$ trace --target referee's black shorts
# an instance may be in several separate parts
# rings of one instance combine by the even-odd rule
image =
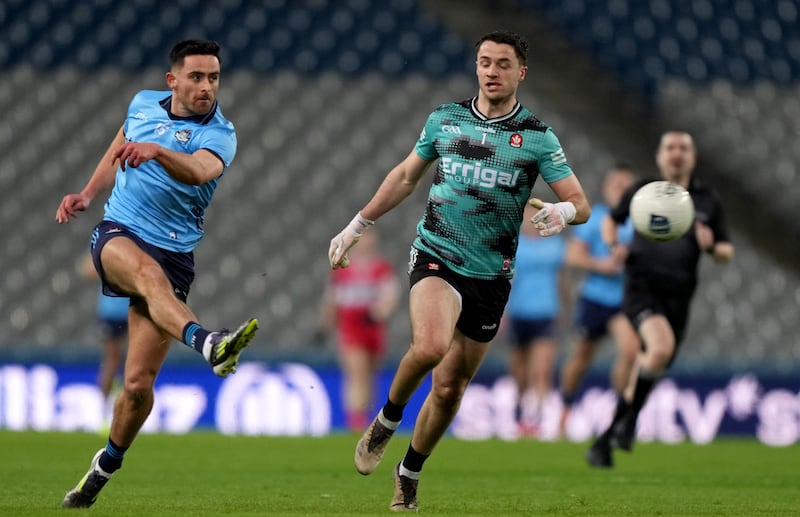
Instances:
[[[677,348],[685,336],[692,294],[674,293],[652,289],[644,283],[626,280],[623,304],[623,311],[636,329],[638,330],[642,322],[648,317],[655,314],[664,316],[668,321],[674,333]]]

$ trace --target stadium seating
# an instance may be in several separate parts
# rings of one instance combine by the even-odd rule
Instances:
[[[376,189],[386,172],[411,149],[427,114],[439,103],[468,97],[475,91],[471,46],[412,0],[334,2],[322,0],[305,2],[225,0],[200,10],[200,0],[182,0],[164,5],[153,0],[131,1],[7,0],[0,8],[0,67],[0,108],[8,122],[0,126],[0,145],[9,151],[0,159],[0,188],[7,193],[0,210],[4,222],[0,262],[3,266],[0,353],[23,347],[91,350],[98,336],[92,322],[96,286],[80,278],[76,267],[86,250],[90,230],[101,214],[100,202],[72,224],[60,227],[52,219],[61,195],[82,187],[120,123],[130,96],[140,88],[162,88],[166,47],[179,38],[201,35],[219,39],[224,45],[221,103],[224,113],[236,123],[240,149],[208,212],[205,240],[196,253],[198,275],[189,302],[209,327],[232,326],[253,315],[263,322],[253,353],[319,353],[309,345],[328,271],[326,255],[329,240]],[[694,2],[696,13],[681,13],[664,1],[553,2],[525,0],[529,9],[540,9],[592,51],[597,59],[623,73],[625,83],[671,107],[675,118],[689,121],[714,157],[734,169],[741,152],[758,161],[782,152],[772,171],[788,195],[777,202],[784,211],[798,204],[791,186],[797,177],[800,155],[788,141],[797,135],[797,60],[796,17],[789,2],[776,2],[768,21],[758,24],[743,6],[717,17],[720,1]],[[797,274],[760,252],[738,228],[733,231],[739,254],[735,263],[724,269],[703,263],[704,285],[696,300],[691,331],[681,361],[692,363],[787,365],[800,358],[794,343],[798,328],[792,309],[800,303]],[[545,121],[557,128],[571,162],[592,194],[598,191],[600,173],[617,161],[606,149],[597,146],[581,120],[552,107]],[[425,195],[421,191],[379,222],[385,246],[401,274],[416,222],[424,209]],[[408,325],[404,309],[392,322],[392,345],[397,352],[407,346]],[[733,26],[741,37],[762,31],[749,53],[729,55]],[[762,189],[764,178],[743,174],[732,177],[745,188]],[[530,89],[519,95],[531,107],[549,104]],[[771,67],[754,66],[757,46],[773,61]],[[756,140],[746,130],[751,125],[761,125],[764,139]],[[782,44],[771,41],[780,32]]]

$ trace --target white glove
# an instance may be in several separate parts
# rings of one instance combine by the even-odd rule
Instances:
[[[356,244],[365,230],[375,223],[363,217],[359,212],[347,226],[337,235],[331,241],[329,251],[329,261],[332,268],[349,267],[349,259],[347,256],[347,251]]]
[[[572,202],[547,203],[542,203],[542,207],[537,214],[532,217],[531,221],[539,231],[540,235],[546,237],[560,233],[566,226],[566,225],[574,220],[576,213],[576,209]]]

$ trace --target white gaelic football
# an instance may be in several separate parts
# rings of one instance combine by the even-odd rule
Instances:
[[[695,214],[694,205],[690,195],[683,187],[668,181],[656,181],[645,184],[634,195],[630,204],[630,214],[636,231],[647,239],[660,242],[668,242],[680,237],[687,232],[693,223]]]

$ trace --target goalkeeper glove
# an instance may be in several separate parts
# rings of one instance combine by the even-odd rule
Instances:
[[[346,252],[355,245],[363,233],[370,226],[375,223],[363,217],[359,212],[347,226],[337,235],[331,241],[329,251],[329,261],[332,268],[347,267],[349,264],[349,259]]]
[[[561,232],[566,226],[566,225],[574,220],[576,213],[576,209],[572,202],[547,203],[543,203],[543,206],[536,215],[531,218],[531,221],[539,231],[540,236],[550,236]]]

